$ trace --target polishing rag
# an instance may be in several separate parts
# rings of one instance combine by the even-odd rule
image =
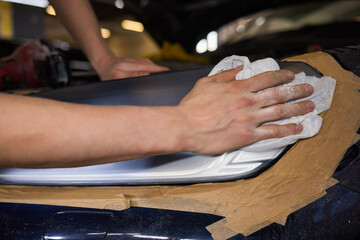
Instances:
[[[294,143],[300,139],[312,137],[318,133],[322,124],[322,118],[318,114],[327,110],[330,108],[336,84],[336,80],[330,77],[323,77],[319,78],[312,76],[308,76],[303,71],[295,75],[295,79],[289,83],[280,86],[286,87],[306,83],[312,85],[314,91],[312,95],[308,97],[288,102],[286,104],[309,100],[315,103],[315,109],[311,112],[304,115],[294,116],[290,118],[266,123],[263,125],[272,124],[283,125],[293,123],[303,125],[303,130],[300,134],[288,136],[281,138],[266,139],[240,149],[244,151],[257,152],[266,151],[283,147]],[[242,80],[267,71],[275,71],[280,69],[278,64],[273,58],[267,58],[258,60],[251,63],[247,57],[234,55],[225,58],[216,65],[209,74],[209,76],[216,74],[220,72],[234,68],[243,64],[243,68],[236,76],[236,80]]]

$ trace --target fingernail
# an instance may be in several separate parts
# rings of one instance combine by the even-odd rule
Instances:
[[[313,102],[311,101],[309,101],[309,103],[308,101],[306,105],[309,110],[313,110],[315,106]]]
[[[292,80],[295,76],[295,74],[291,71],[287,71],[287,74],[286,72],[287,77],[291,78]]]
[[[313,87],[310,85],[306,85],[305,90],[306,88],[306,93],[310,94],[313,93]]]

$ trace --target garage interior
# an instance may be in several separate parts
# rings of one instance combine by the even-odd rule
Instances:
[[[249,1],[225,0],[90,0],[99,22],[102,35],[116,56],[122,58],[148,58],[161,65],[169,67],[178,78],[208,70],[226,56],[235,55],[248,56],[251,61],[272,56],[277,61],[286,60],[305,63],[317,72],[334,74],[344,88],[335,91],[339,94],[336,111],[325,115],[331,124],[326,125],[329,130],[307,144],[303,142],[286,153],[285,157],[252,178],[238,181],[207,182],[194,184],[119,186],[108,184],[92,186],[78,184],[68,185],[7,184],[0,181],[0,239],[233,239],[360,239],[360,163],[359,118],[360,32],[360,2],[340,0],[327,1],[263,0]],[[100,81],[85,55],[57,18],[55,11],[47,1],[0,1],[0,58],[8,57],[20,46],[40,39],[45,41],[64,56],[71,79],[67,86],[18,87],[2,91],[12,94],[36,94],[58,100],[73,93],[81,95],[75,88],[82,87],[95,99]],[[303,161],[302,154],[313,157],[317,169],[324,170],[315,177],[312,163],[296,165],[296,159]],[[129,79],[112,81],[108,86],[131,86]],[[284,178],[280,165],[293,175]],[[287,162],[293,162],[297,169],[287,168]],[[294,185],[283,183],[298,178],[298,182]],[[316,143],[328,150],[322,151],[316,148]],[[257,193],[248,189],[264,190],[264,194]],[[188,155],[171,156],[176,160]],[[344,125],[338,123],[335,119],[343,121]],[[6,170],[0,169],[0,176]],[[161,81],[156,86],[163,86]],[[147,78],[155,79],[156,75]]]

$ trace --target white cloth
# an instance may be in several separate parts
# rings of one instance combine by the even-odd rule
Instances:
[[[287,103],[292,103],[307,100],[313,101],[315,105],[315,109],[311,112],[307,114],[293,117],[287,119],[266,123],[267,124],[277,124],[282,125],[292,123],[300,124],[303,126],[303,130],[300,134],[288,136],[286,137],[263,140],[243,148],[241,150],[259,152],[283,147],[296,142],[297,140],[311,137],[317,134],[322,124],[322,118],[318,114],[329,109],[331,105],[333,94],[335,89],[336,81],[330,77],[325,77],[319,78],[312,76],[306,76],[304,72],[302,72],[295,75],[295,79],[291,82],[281,86],[291,86],[306,83],[312,85],[314,89],[313,94],[309,97],[289,102]],[[209,75],[213,75],[222,71],[230,69],[243,64],[243,70],[236,75],[236,79],[239,80],[246,79],[263,72],[269,71],[280,70],[279,66],[275,60],[271,58],[262,59],[251,63],[247,57],[232,55],[234,56],[227,57],[218,63],[212,70]]]

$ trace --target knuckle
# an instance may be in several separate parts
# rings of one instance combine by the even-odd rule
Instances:
[[[258,140],[258,136],[255,134],[255,130],[251,128],[244,128],[240,127],[238,131],[235,132],[235,134],[243,139],[243,141],[248,142],[246,143],[250,144]]]
[[[209,77],[202,77],[204,78],[200,78],[197,82],[198,83],[204,83],[209,81]]]
[[[308,105],[307,107],[308,102],[301,102],[303,103],[299,103],[299,110],[300,114],[304,114],[311,111],[308,107]]]
[[[291,82],[294,78],[295,77],[294,73],[288,70],[281,70],[277,71],[278,75],[282,82],[283,83]]]
[[[271,125],[267,126],[268,134],[267,138],[280,138],[295,134],[297,133],[296,126],[296,124],[290,124],[286,125]]]
[[[271,93],[271,98],[276,102],[282,102],[284,100],[284,96],[282,95],[284,95],[281,90],[282,89],[274,89]]]
[[[293,89],[297,91],[298,92],[307,92],[305,90],[306,84],[300,84],[293,86]]]
[[[241,109],[250,107],[255,105],[256,104],[256,100],[253,99],[249,97],[242,97],[242,98],[236,101],[235,104],[235,109]]]
[[[311,101],[306,101],[301,103],[303,113],[306,114],[304,113],[312,112],[315,108],[315,106],[313,102]]]
[[[276,126],[272,126],[270,129],[271,133],[271,136],[277,138],[275,137],[279,137],[281,135],[280,132],[280,131],[279,127]]]
[[[301,91],[300,89],[299,93],[300,91],[299,96],[300,97],[310,96],[313,92],[313,87],[309,84],[302,84],[301,87]]]
[[[280,70],[276,71],[272,71],[272,79],[274,83],[274,84],[278,85],[287,83],[291,81],[292,81],[293,78],[289,76],[293,76],[292,75],[289,71],[286,70]]]
[[[244,97],[243,100],[243,102],[247,105],[245,106],[250,107],[256,105],[257,102],[256,99],[249,97]]]
[[[274,106],[273,109],[274,115],[278,118],[283,118],[287,116],[287,112],[284,106],[276,105],[278,106]]]
[[[250,114],[246,116],[244,116],[243,121],[243,122],[247,124],[251,124],[252,126],[252,122],[253,124],[256,120],[256,117],[254,115]]]
[[[301,86],[297,85],[299,86],[287,87],[286,89],[287,99],[289,100],[296,99],[300,97],[303,97],[304,96],[303,91],[303,86]]]
[[[251,142],[254,142],[254,136],[255,138],[254,133],[254,131],[249,129],[244,131],[243,131],[241,135],[243,135],[241,136],[245,138],[243,139],[246,139]]]
[[[284,131],[283,136],[285,136],[292,135],[296,133],[295,125],[293,124],[291,124],[287,126],[282,127],[284,128]]]
[[[275,84],[276,84],[281,81],[278,80],[280,80],[280,76],[278,72],[276,71],[270,71],[265,73],[269,74],[268,75],[271,81]]]
[[[265,72],[261,74],[263,76],[261,77],[266,77],[267,79],[274,83],[276,83],[277,75],[278,74],[274,71],[269,71]]]
[[[278,71],[269,71],[266,73],[268,73],[271,79],[275,80],[279,78],[279,74]]]
[[[244,81],[232,81],[231,84],[229,84],[230,91],[234,91],[239,92],[239,91],[241,92],[246,90],[247,88],[247,83]]]

